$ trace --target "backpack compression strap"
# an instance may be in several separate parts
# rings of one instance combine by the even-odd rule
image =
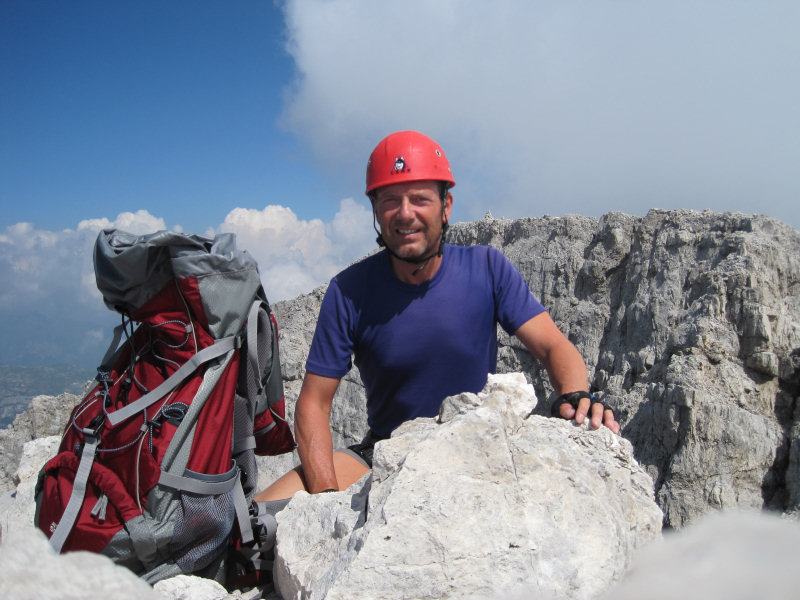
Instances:
[[[124,407],[108,414],[107,420],[113,426],[121,422],[153,404],[175,388],[188,377],[201,365],[230,351],[239,347],[241,343],[239,336],[230,336],[219,340],[198,352],[169,377],[153,390]]]

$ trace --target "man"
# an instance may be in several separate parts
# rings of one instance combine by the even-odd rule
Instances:
[[[284,476],[257,497],[261,501],[287,498],[300,489],[315,493],[346,489],[370,469],[374,442],[387,438],[400,423],[421,416],[435,416],[444,397],[464,391],[479,392],[496,366],[497,346],[496,323],[515,335],[544,366],[559,397],[553,412],[581,424],[589,416],[594,429],[604,425],[616,433],[620,430],[612,412],[588,393],[587,373],[583,359],[530,292],[521,275],[498,250],[479,246],[465,248],[444,244],[452,206],[454,180],[448,160],[438,144],[420,133],[409,131],[390,134],[374,149],[367,167],[367,192],[372,204],[379,244],[386,248],[341,272],[331,282],[323,301],[295,411],[295,429],[301,466]],[[333,398],[340,380],[350,368],[353,354],[367,392],[368,434],[362,443],[334,453],[329,420]]]

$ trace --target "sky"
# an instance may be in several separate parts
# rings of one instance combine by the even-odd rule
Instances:
[[[795,1],[687,0],[494,1],[460,0],[377,2],[369,0],[114,0],[3,0],[0,13],[0,362],[35,365],[67,362],[94,367],[118,318],[104,306],[94,281],[91,258],[94,239],[104,226],[140,233],[169,229],[211,236],[228,231],[258,260],[267,294],[273,302],[309,291],[376,246],[369,204],[363,193],[365,163],[373,147],[389,132],[413,128],[437,139],[449,157],[457,184],[452,220],[574,214],[598,217],[614,210],[642,216],[651,208],[763,213],[800,228],[800,77],[800,3]]]

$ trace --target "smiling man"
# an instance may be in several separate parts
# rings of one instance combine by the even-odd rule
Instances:
[[[554,411],[559,416],[581,422],[589,416],[592,426],[620,431],[612,411],[588,393],[586,365],[574,345],[568,341],[530,291],[522,276],[500,251],[486,246],[459,247],[444,243],[453,202],[454,177],[444,151],[433,140],[418,132],[406,131],[389,135],[374,149],[367,167],[367,194],[372,204],[379,244],[386,249],[355,264],[333,277],[323,301],[295,411],[295,431],[302,465],[274,483],[256,498],[260,501],[287,498],[300,489],[315,493],[345,489],[371,468],[373,446],[408,419],[437,416],[442,400],[452,394],[481,391],[497,362],[497,324],[518,338],[544,366],[558,395]],[[331,404],[340,380],[352,367],[351,356],[358,368],[366,390],[369,432],[361,443],[334,452],[330,426]]]

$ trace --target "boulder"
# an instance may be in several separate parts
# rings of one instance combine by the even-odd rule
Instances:
[[[152,587],[126,568],[116,565],[108,558],[102,555],[81,551],[59,555],[55,554],[43,533],[31,526],[16,528],[7,535],[0,547],[0,597],[9,600],[21,600],[31,598],[39,600],[251,600],[264,597],[258,589],[247,592],[229,592],[217,582],[199,577],[182,575],[158,582]]]
[[[4,538],[0,551],[0,597],[7,599],[72,600],[165,600],[156,591],[126,568],[118,566],[105,556],[87,552],[75,552],[62,555],[55,554],[44,534],[32,527],[14,529]]]
[[[195,576],[187,575],[179,575],[155,583],[152,588],[167,600],[256,600],[265,597],[260,590],[256,589],[245,592],[236,591],[230,592],[216,581]]]
[[[376,445],[374,471],[346,492],[313,496],[300,492],[278,516],[275,578],[278,589],[284,599],[499,597],[521,589],[568,598],[590,598],[623,576],[636,550],[659,535],[662,515],[653,498],[652,480],[635,462],[630,443],[605,429],[593,431],[569,422],[529,414],[537,402],[532,388],[520,374],[492,376],[481,394],[462,394],[445,400],[439,419],[417,419],[400,427],[391,438]]]

